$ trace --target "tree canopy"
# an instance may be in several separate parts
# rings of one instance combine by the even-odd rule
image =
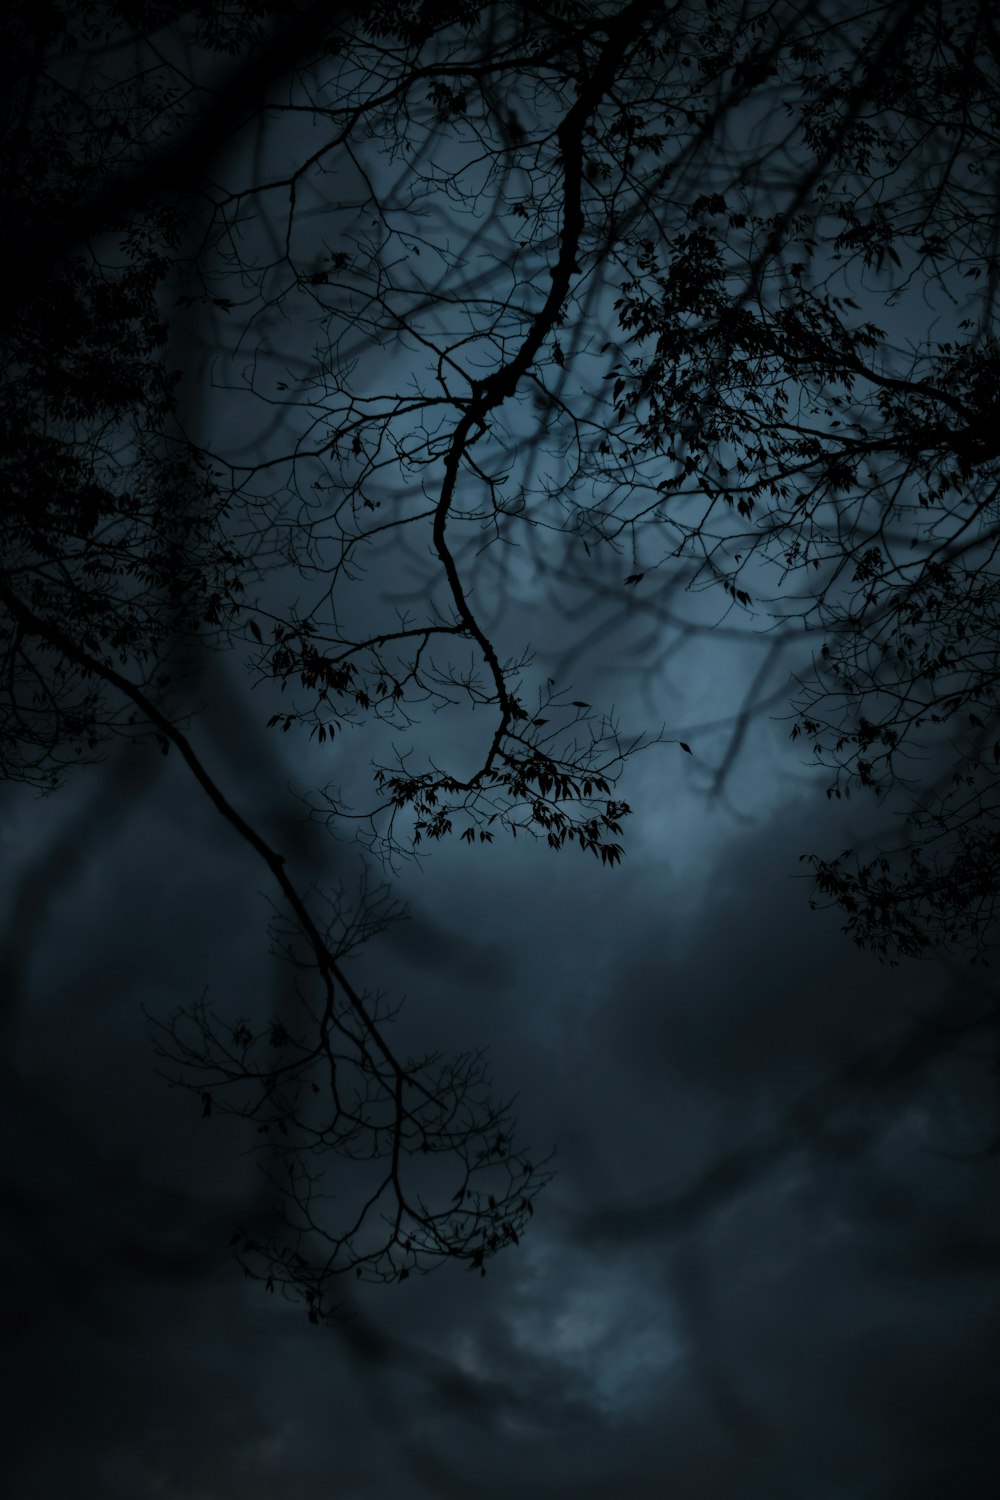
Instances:
[[[615,787],[629,755],[670,733],[624,738],[612,713],[535,668],[515,604],[525,567],[609,612],[645,607],[666,631],[696,628],[671,614],[676,597],[716,596],[719,618],[807,648],[785,698],[791,734],[826,768],[828,797],[865,793],[885,801],[888,833],[877,847],[811,856],[818,898],[839,903],[851,935],[889,960],[944,944],[976,952],[990,941],[1000,884],[997,575],[1000,32],[992,6],[970,0],[797,3],[380,4],[355,8],[204,3],[12,6],[5,21],[4,234],[15,271],[3,297],[0,755],[5,775],[48,790],[119,737],[152,734],[182,755],[215,807],[270,868],[291,926],[287,952],[304,974],[298,1028],[232,1029],[199,1007],[168,1025],[161,1045],[212,1108],[253,1117],[281,1165],[289,1231],[266,1248],[238,1239],[253,1270],[301,1291],[318,1318],[340,1271],[395,1279],[444,1256],[474,1264],[516,1239],[545,1176],[514,1144],[507,1110],[490,1101],[480,1058],[398,1060],[376,1005],[350,975],[351,923],[329,921],[197,756],[183,684],[192,653],[231,651],[265,696],[272,730],[365,749],[373,774],[316,789],[313,812],[390,863],[447,836],[481,845],[520,833],[617,864],[630,809]],[[354,1228],[332,1227],[321,1215],[305,1148],[386,1164]],[[402,1181],[402,1159],[459,1155],[463,1180],[444,1210]],[[387,1201],[389,1234],[367,1237]]]

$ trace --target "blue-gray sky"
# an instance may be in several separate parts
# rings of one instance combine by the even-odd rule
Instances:
[[[230,1020],[269,1015],[295,977],[270,953],[268,873],[210,806],[175,755],[124,743],[48,799],[5,786],[0,803],[4,1159],[1,1170],[8,1488],[13,1500],[286,1500],[665,1500],[991,1500],[1000,1485],[994,1432],[1000,1221],[993,1030],[973,1024],[995,1004],[990,974],[932,961],[883,968],[844,939],[835,912],[811,910],[803,853],[834,853],[885,823],[875,803],[828,801],[825,776],[790,742],[780,700],[734,731],[749,688],[760,705],[808,663],[809,642],[766,657],[766,609],[736,618],[653,562],[642,591],[621,589],[636,560],[597,545],[606,517],[558,512],[571,540],[537,538],[527,524],[562,496],[516,493],[523,478],[559,480],[558,447],[532,446],[540,408],[527,402],[479,449],[484,464],[512,458],[512,491],[496,511],[504,542],[477,559],[477,528],[462,557],[499,648],[535,647],[539,683],[551,670],[574,696],[617,712],[624,733],[664,732],[628,765],[621,790],[632,806],[620,868],[529,841],[442,845],[395,879],[411,913],[349,960],[358,982],[405,1002],[396,1031],[414,1050],[487,1048],[498,1094],[516,1094],[521,1136],[557,1170],[521,1243],[496,1256],[485,1279],[449,1267],[390,1286],[349,1285],[340,1321],[313,1328],[302,1309],[243,1279],[227,1245],[234,1223],[268,1228],[274,1211],[246,1133],[158,1075],[149,1024],[204,997]],[[313,420],[321,442],[344,416],[336,362],[315,351],[312,295],[283,262],[262,288],[265,302],[288,271],[287,300],[215,319],[165,298],[187,429],[236,462],[291,451]],[[357,885],[357,852],[307,816],[299,795],[328,781],[358,792],[376,745],[347,729],[329,746],[265,730],[269,689],[251,692],[237,656],[208,658],[189,684],[192,741],[237,808],[284,854],[299,886]],[[505,257],[520,232],[503,213],[452,236],[458,210],[445,194],[415,198],[427,280],[467,273],[479,290],[507,286]],[[392,534],[340,616],[368,620],[406,595],[424,609],[431,571],[425,536],[406,554]],[[362,181],[343,166],[302,202],[300,266],[368,233],[349,201]],[[479,713],[429,718],[429,744],[452,765],[479,754],[492,725]],[[426,348],[368,346],[352,380],[405,387]],[[298,116],[262,138],[261,175],[299,157],[311,129]],[[251,602],[277,606],[322,585],[276,569]],[[386,515],[426,504],[420,481],[383,477]],[[344,474],[327,453],[297,466],[301,491],[326,473],[334,505]],[[269,199],[241,243],[249,260],[276,237]],[[528,304],[549,265],[543,254],[516,285]],[[397,162],[393,204],[405,217],[407,172]],[[246,165],[240,141],[218,174]]]
[[[748,805],[766,809],[742,824],[696,796],[675,746],[654,752],[636,779],[636,839],[618,870],[540,848],[445,849],[402,882],[413,916],[358,957],[367,980],[408,996],[405,1029],[453,1048],[489,1043],[498,1087],[518,1091],[522,1130],[540,1148],[555,1143],[558,1171],[521,1246],[498,1257],[485,1280],[448,1269],[401,1285],[363,1289],[342,1326],[314,1329],[301,1311],[242,1281],[225,1247],[233,1218],[267,1212],[237,1132],[156,1078],[141,1007],[162,1013],[203,991],[234,1017],[268,1004],[281,975],[269,970],[261,874],[169,760],[137,750],[113,767],[118,792],[93,771],[47,802],[8,792],[2,824],[22,952],[19,1074],[4,1091],[12,1138],[5,1247],[14,1495],[122,1496],[485,1496],[846,1496],[989,1495],[996,1470],[987,1406],[995,1385],[996,1160],[955,1161],[989,1142],[993,1105],[979,1036],[949,1040],[920,1026],[963,982],[930,965],[882,969],[845,942],[831,913],[810,913],[797,855],[844,832],[820,789],[781,791],[778,734],[764,727],[739,766]],[[203,746],[267,824],[290,834],[268,738],[233,723]],[[347,859],[299,826],[299,859]],[[139,790],[132,800],[121,780],[131,759]]]

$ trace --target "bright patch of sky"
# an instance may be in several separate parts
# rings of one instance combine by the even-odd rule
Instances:
[[[552,1382],[607,1413],[637,1414],[662,1379],[676,1370],[685,1360],[685,1339],[677,1319],[659,1291],[637,1280],[626,1268],[605,1264],[562,1246],[553,1246],[537,1233],[524,1248],[519,1279],[497,1313],[515,1350],[537,1367],[550,1367]],[[474,1329],[461,1329],[452,1336],[450,1354],[468,1374],[490,1377],[489,1356],[481,1349]]]

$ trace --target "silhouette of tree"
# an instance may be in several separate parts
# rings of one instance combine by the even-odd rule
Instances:
[[[792,690],[793,729],[832,770],[831,797],[869,788],[903,815],[904,844],[814,861],[818,891],[842,905],[852,934],[884,956],[988,939],[1000,856],[994,816],[1000,748],[994,555],[997,521],[997,131],[1000,54],[992,8],[963,0],[834,0],[806,12],[792,4],[379,3],[358,12],[205,0],[198,5],[13,6],[5,27],[10,114],[3,145],[9,261],[19,272],[5,293],[2,757],[5,773],[46,789],[116,736],[152,733],[179,754],[219,813],[267,866],[280,892],[279,940],[302,975],[301,1030],[257,1033],[196,1008],[175,1019],[160,1044],[205,1102],[255,1119],[280,1163],[290,1235],[264,1246],[238,1238],[251,1270],[304,1293],[317,1318],[343,1269],[388,1279],[446,1255],[475,1264],[516,1237],[545,1174],[525,1161],[475,1059],[400,1061],[387,1044],[383,1014],[344,970],[357,925],[302,895],[285,860],[236,808],[195,751],[178,660],[223,647],[245,661],[276,729],[339,745],[348,731],[367,734],[374,782],[318,790],[313,812],[390,863],[449,835],[477,845],[518,832],[616,864],[628,805],[614,794],[627,756],[661,736],[624,740],[614,719],[533,667],[515,601],[530,566],[644,603],[682,583],[783,640],[815,636],[814,662]],[[352,1228],[330,1228],[305,1156],[388,1162]],[[431,1209],[400,1177],[403,1157],[457,1156],[464,1175],[449,1210]],[[163,357],[167,322],[194,318],[201,350],[177,371]],[[200,426],[181,418],[185,391],[214,402]],[[384,1195],[392,1203],[387,1236],[370,1235]]]

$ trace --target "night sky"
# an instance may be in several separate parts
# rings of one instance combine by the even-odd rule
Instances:
[[[367,979],[408,1000],[400,1025],[452,1049],[488,1045],[499,1090],[519,1091],[520,1129],[537,1150],[555,1145],[557,1172],[521,1245],[497,1256],[484,1279],[450,1267],[398,1286],[350,1288],[339,1325],[323,1329],[239,1274],[226,1247],[232,1223],[266,1222],[269,1207],[244,1135],[230,1122],[201,1119],[197,1099],[157,1078],[143,1009],[162,1016],[204,992],[233,1020],[265,1009],[283,978],[268,949],[261,871],[185,780],[181,766],[150,747],[127,748],[47,801],[8,790],[2,816],[11,918],[4,936],[6,971],[17,976],[13,1074],[8,1068],[5,1256],[8,1444],[16,1496],[475,1496],[917,1496],[994,1494],[995,1258],[1000,1239],[996,1158],[980,1157],[994,1127],[988,1033],[942,1031],[935,1018],[975,1017],[977,980],[931,963],[881,967],[840,935],[835,913],[810,911],[798,855],[842,837],[845,815],[782,747],[786,728],[762,720],[750,735],[731,791],[738,818],[697,794],[698,772],[672,745],[651,752],[633,775],[637,830],[620,869],[537,847],[444,848],[398,883],[412,915],[357,955]],[[309,868],[347,877],[355,856],[308,825],[281,787],[298,769],[292,747],[243,722],[219,675],[200,736],[205,755]]]
[[[368,858],[370,882],[386,879],[409,912],[345,961],[356,982],[405,1002],[395,1025],[401,1051],[486,1049],[497,1095],[516,1098],[519,1136],[555,1169],[521,1241],[490,1260],[485,1278],[456,1265],[382,1287],[345,1279],[340,1316],[312,1327],[303,1307],[242,1276],[229,1244],[235,1225],[267,1232],[275,1214],[250,1129],[203,1113],[196,1093],[170,1084],[152,1046],[157,1024],[202,998],[230,1023],[272,1015],[294,977],[271,949],[269,872],[211,807],[175,753],[125,739],[47,798],[17,784],[0,787],[3,1162],[0,1166],[6,1490],[14,1500],[694,1500],[992,1500],[1000,1491],[997,1433],[1000,1215],[994,971],[937,957],[885,966],[844,937],[838,911],[812,908],[806,856],[865,843],[892,819],[892,807],[826,797],[829,776],[789,739],[792,672],[807,670],[814,642],[793,640],[771,654],[757,627],[663,576],[631,594],[595,546],[593,595],[581,593],[580,553],[525,544],[513,562],[486,558],[477,602],[505,650],[532,643],[539,673],[618,716],[624,733],[662,735],[627,764],[619,792],[632,806],[619,867],[525,838],[482,846],[446,842],[388,874]],[[240,652],[207,654],[184,684],[192,743],[231,801],[285,857],[300,887],[360,889],[359,848],[309,817],[303,796],[332,777],[349,789],[364,784],[372,746],[348,730],[330,746],[267,730],[269,688],[253,694]],[[190,433],[232,455],[269,439],[238,376],[243,329],[202,336],[199,310],[172,312],[170,355],[184,370],[180,399]],[[362,620],[421,587],[420,557],[387,546],[359,607]],[[268,378],[312,356],[305,336],[275,315],[258,330]],[[480,753],[486,718],[440,719],[448,756]],[[358,227],[344,207],[299,247]],[[297,587],[279,568],[259,585],[265,605]],[[301,150],[297,121],[268,150]],[[302,417],[292,411],[282,441],[293,446]],[[394,351],[402,383],[414,356]]]

